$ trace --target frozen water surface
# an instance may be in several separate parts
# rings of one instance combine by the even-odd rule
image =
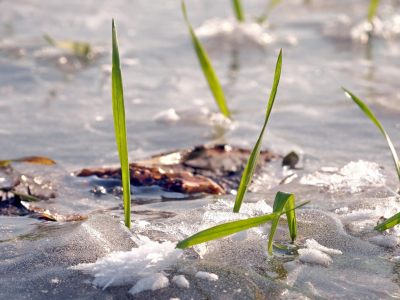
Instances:
[[[344,299],[381,299],[400,298],[399,257],[400,229],[396,227],[381,233],[373,230],[378,222],[400,211],[397,175],[386,143],[380,132],[339,88],[345,86],[366,102],[380,120],[398,149],[400,134],[398,81],[400,77],[399,46],[400,11],[397,2],[381,0],[373,29],[364,21],[369,1],[353,0],[282,1],[271,14],[268,22],[261,26],[252,21],[267,4],[260,0],[243,1],[247,21],[240,25],[234,20],[230,1],[188,1],[187,8],[191,22],[209,54],[226,94],[233,120],[228,120],[218,112],[199,67],[181,13],[179,1],[98,1],[2,0],[0,4],[0,160],[35,155],[50,157],[59,163],[55,166],[13,165],[15,171],[51,181],[59,196],[53,200],[35,203],[38,207],[62,214],[76,213],[89,218],[83,221],[56,223],[40,221],[29,216],[0,217],[0,299]],[[239,214],[232,214],[235,190],[228,195],[218,197],[199,195],[191,196],[165,191],[157,187],[132,188],[132,231],[124,228],[120,181],[95,178],[76,178],[72,173],[88,167],[116,166],[119,161],[115,141],[111,106],[110,75],[111,17],[116,19],[124,81],[130,160],[144,160],[152,155],[200,144],[228,143],[248,149],[253,147],[263,123],[278,52],[283,48],[283,69],[278,93],[265,135],[263,147],[282,155],[295,150],[300,156],[299,169],[282,169],[280,160],[266,164],[255,178]],[[296,203],[312,200],[310,204],[298,210],[298,237],[295,245],[290,245],[285,216],[281,220],[275,236],[274,258],[267,256],[269,223],[185,250],[174,249],[177,242],[201,230],[226,222],[270,214],[277,190],[296,193]],[[44,33],[57,40],[72,40],[92,43],[93,51],[90,62],[78,58],[67,51],[51,47],[43,38]],[[0,188],[9,187],[13,182],[0,172]],[[290,178],[285,185],[278,184],[285,178]]]

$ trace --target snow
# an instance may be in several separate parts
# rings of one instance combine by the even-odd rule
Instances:
[[[298,251],[299,255],[299,259],[301,262],[314,264],[318,264],[323,266],[328,267],[332,261],[330,257],[326,254],[316,249],[299,249]]]
[[[142,286],[149,286],[151,281],[151,287],[156,286],[160,286],[167,283],[163,279],[155,274],[157,274],[175,263],[182,253],[182,249],[175,249],[176,244],[169,241],[162,243],[155,242],[144,236],[139,236],[134,239],[138,247],[126,252],[120,251],[113,252],[104,257],[99,259],[95,263],[81,264],[70,268],[77,270],[81,270],[95,277],[93,285],[101,287],[104,289],[109,286],[115,286],[133,283],[139,279],[140,285],[133,289],[135,291],[141,289]],[[157,282],[163,283],[161,285]],[[142,278],[144,281],[140,281]]]
[[[219,276],[215,274],[202,271],[200,271],[196,273],[195,277],[202,279],[208,280],[210,281],[214,281],[218,280]]]
[[[314,249],[318,250],[327,254],[336,255],[334,254],[339,255],[343,253],[341,251],[336,249],[328,248],[319,244],[318,242],[313,239],[307,239],[305,243],[305,246],[310,249]]]
[[[160,273],[156,273],[148,277],[140,279],[129,291],[129,293],[133,294],[133,295],[141,292],[147,290],[154,290],[152,291],[166,287],[169,285],[169,281],[167,277]]]
[[[178,286],[182,288],[189,288],[190,283],[189,282],[185,277],[184,275],[178,275],[173,277],[172,282],[176,284]]]

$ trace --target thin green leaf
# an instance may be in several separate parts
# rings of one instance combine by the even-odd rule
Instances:
[[[243,7],[241,1],[242,0],[232,0],[235,13],[237,20],[240,22],[244,21],[244,14]]]
[[[30,202],[38,202],[42,201],[42,200],[38,198],[33,196],[20,193],[17,192],[13,190],[10,190],[9,192],[22,198]]]
[[[125,225],[129,228],[131,228],[131,214],[130,181],[130,177],[128,155],[127,139],[126,132],[125,111],[123,89],[122,77],[120,63],[119,52],[117,38],[117,34],[113,18],[112,23],[112,99],[114,123],[116,138],[121,166],[121,171],[123,187],[124,206],[125,216]]]
[[[373,228],[376,230],[383,230],[383,231],[392,227],[400,223],[400,213],[398,213],[396,214],[380,224]]]
[[[182,1],[182,9],[183,15],[191,36],[194,48],[196,52],[198,59],[208,83],[211,90],[218,105],[220,110],[226,117],[231,118],[231,116],[226,103],[224,94],[219,82],[216,74],[205,50],[197,38],[193,29],[189,22],[187,15],[184,1]]]
[[[255,146],[247,163],[245,170],[244,170],[240,184],[236,198],[235,205],[233,211],[235,212],[239,212],[243,199],[250,185],[255,172],[257,166],[262,143],[262,139],[275,99],[280,78],[282,62],[282,50],[281,50],[278,58],[275,71],[274,80],[273,86],[271,92],[267,109],[265,121],[262,130]]]
[[[367,17],[368,22],[372,23],[373,19],[373,18],[375,15],[376,11],[379,1],[380,0],[371,0],[369,9]]]
[[[231,222],[219,225],[213,227],[200,232],[178,243],[176,247],[182,249],[223,237],[260,225],[266,222],[270,221],[284,213],[288,213],[289,211],[282,211],[284,212],[276,213],[274,212],[268,215]],[[310,202],[305,202],[289,210],[291,211],[309,203]]]
[[[258,23],[262,24],[263,23],[268,19],[269,15],[271,12],[282,0],[271,0],[270,2],[265,9],[263,13],[258,19]]]
[[[277,213],[281,213],[285,209],[287,217],[288,225],[291,239],[293,243],[297,233],[296,218],[294,209],[295,205],[295,195],[293,194],[282,192],[279,191],[276,195],[273,206],[273,212]],[[273,238],[281,215],[276,216],[272,221],[269,238],[268,248],[268,252],[272,255],[273,250],[272,245]]]
[[[8,160],[0,161],[0,166],[8,164],[12,162],[19,162],[35,164],[42,165],[53,165],[57,163],[48,158],[35,156],[28,156],[30,157],[25,157],[16,159],[12,159]]]
[[[87,56],[92,50],[92,48],[90,44],[82,42],[68,41],[57,41],[53,39],[48,35],[45,34],[43,37],[49,44],[55,47],[67,50],[78,56],[87,57]]]
[[[342,88],[345,92],[361,109],[373,122],[379,129],[385,137],[389,146],[395,165],[399,179],[400,182],[400,163],[397,154],[393,145],[389,137],[377,119],[367,106],[353,94],[346,89],[342,87]]]

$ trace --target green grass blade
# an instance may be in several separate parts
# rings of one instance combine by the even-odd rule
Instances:
[[[250,185],[256,169],[261,148],[263,135],[271,112],[275,99],[280,78],[282,62],[282,50],[281,50],[278,58],[275,71],[274,80],[273,86],[271,92],[267,109],[265,121],[262,130],[255,146],[248,161],[244,171],[242,177],[236,198],[235,205],[233,211],[235,212],[239,212],[243,199]]]
[[[281,213],[285,209],[288,221],[289,231],[293,243],[297,234],[297,230],[295,212],[294,208],[295,206],[295,195],[293,194],[282,192],[279,191],[276,195],[273,206],[273,212],[277,213]],[[268,251],[272,256],[273,251],[272,244],[273,238],[281,215],[278,215],[272,222],[270,231],[268,247]]]
[[[379,1],[380,0],[371,0],[369,9],[367,17],[368,22],[372,23],[373,18],[375,15],[376,11]]]
[[[398,213],[396,214],[380,224],[373,228],[376,230],[385,230],[390,228],[400,223],[400,213]]]
[[[277,213],[274,212],[268,215],[237,221],[227,223],[219,225],[213,227],[200,232],[178,243],[176,247],[182,249],[206,242],[223,237],[230,235],[234,233],[254,227],[262,224],[266,222],[270,221],[284,213],[288,213],[289,210]],[[290,211],[294,210],[310,202],[306,202],[290,209]]]
[[[367,106],[359,99],[353,94],[346,89],[342,88],[352,99],[361,109],[373,122],[379,129],[385,137],[389,146],[395,165],[399,179],[400,182],[400,163],[397,154],[393,145],[389,137],[377,119]]]
[[[196,52],[198,59],[208,83],[211,90],[218,105],[220,110],[226,117],[231,118],[231,116],[226,103],[224,94],[219,82],[216,74],[205,50],[197,38],[193,29],[188,19],[187,15],[184,1],[182,1],[182,10],[184,17],[186,23],[190,33],[194,48]]]
[[[33,196],[20,193],[17,192],[13,190],[10,190],[9,192],[26,200],[30,202],[41,202],[42,200],[38,198]]]
[[[265,22],[268,19],[269,15],[271,12],[282,0],[271,0],[270,2],[265,9],[262,15],[258,18],[257,22],[261,24]]]
[[[129,228],[131,228],[131,220],[130,216],[131,212],[130,183],[130,178],[128,156],[127,138],[126,133],[125,112],[122,77],[120,63],[117,36],[114,20],[112,20],[112,99],[114,123],[117,144],[121,167],[121,172],[123,188],[125,219],[125,225]]]
[[[237,20],[240,22],[244,21],[244,14],[243,7],[241,1],[242,0],[232,0],[235,13]]]

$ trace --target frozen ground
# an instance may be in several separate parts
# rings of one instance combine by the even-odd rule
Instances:
[[[279,4],[264,27],[251,23],[252,16],[259,15],[265,4],[262,0],[244,1],[248,22],[239,26],[233,19],[230,1],[187,1],[188,16],[209,54],[226,94],[234,119],[228,122],[218,112],[199,67],[181,14],[179,1],[74,0],[63,3],[51,0],[2,0],[0,4],[0,160],[31,155],[47,156],[57,161],[58,165],[49,167],[14,164],[16,170],[52,181],[59,194],[55,200],[36,205],[64,214],[75,212],[90,216],[89,220],[70,223],[43,222],[28,217],[0,218],[0,299],[328,299],[384,299],[399,298],[400,229],[394,228],[383,233],[372,231],[378,221],[400,211],[400,199],[395,192],[398,182],[390,153],[381,134],[352,101],[345,97],[339,86],[345,86],[366,102],[377,115],[398,149],[400,134],[398,81],[400,77],[399,52],[399,7],[397,1],[381,1],[373,31],[368,36],[368,26],[364,23],[368,2],[363,0],[287,0]],[[299,170],[282,169],[279,161],[266,165],[251,187],[240,214],[231,213],[235,195],[195,197],[164,191],[157,187],[132,188],[132,232],[119,223],[123,217],[121,197],[89,193],[94,186],[112,187],[119,183],[94,178],[77,179],[70,174],[83,168],[116,165],[118,161],[113,125],[110,94],[110,68],[111,18],[115,18],[118,30],[126,101],[129,156],[131,160],[147,159],[150,155],[200,144],[227,143],[250,149],[256,141],[264,118],[278,52],[283,47],[283,70],[278,93],[264,139],[264,147],[283,155],[293,150],[300,154]],[[182,251],[174,248],[175,243],[198,231],[223,222],[269,214],[277,190],[296,193],[296,203],[313,200],[298,211],[298,238],[295,246],[290,246],[285,217],[281,221],[275,237],[275,257],[267,257],[268,224]],[[57,40],[87,41],[95,46],[97,58],[86,66],[70,53],[49,46],[42,37],[45,33]],[[0,175],[0,188],[12,183]],[[279,185],[282,179],[293,174],[291,183]]]

